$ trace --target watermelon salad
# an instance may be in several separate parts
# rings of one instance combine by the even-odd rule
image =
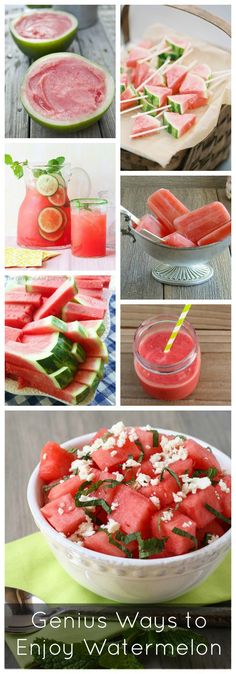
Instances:
[[[131,226],[137,232],[147,237],[149,233],[157,237],[161,244],[179,248],[189,248],[199,246],[204,246],[217,243],[229,237],[231,233],[231,217],[224,205],[220,202],[213,202],[199,208],[194,211],[190,212],[185,207],[183,203],[176,199],[175,195],[169,190],[161,188],[148,197],[147,204],[153,214],[146,214],[141,217],[137,224],[131,221]],[[150,122],[158,122],[154,118],[150,118]],[[143,117],[141,114],[143,128],[145,128]],[[176,212],[176,203],[178,208]]]
[[[67,450],[51,440],[42,448],[38,474],[42,490],[41,513],[54,530],[77,545],[96,552],[124,558],[159,559],[186,554],[212,544],[230,528],[231,508],[231,479],[229,474],[225,474],[212,450],[185,436],[160,432],[150,426],[133,428],[124,426],[123,422],[118,422],[109,429],[103,427],[93,437],[90,443],[77,449]]]
[[[151,123],[148,128],[148,119],[151,115],[156,116],[160,110],[163,114],[159,114],[160,128],[171,134],[173,138],[178,139],[194,126],[197,120],[194,110],[210,104],[210,86],[212,75],[211,67],[205,63],[197,63],[195,60],[186,65],[183,59],[191,53],[191,44],[183,40],[166,37],[163,41],[163,50],[161,54],[159,47],[155,52],[155,45],[150,41],[151,46],[135,45],[129,48],[121,65],[120,86],[120,110],[123,112],[139,106],[139,113],[146,113],[145,134],[141,116],[135,119],[130,138],[135,138],[159,132],[159,128]]]
[[[5,359],[6,377],[17,381],[17,393],[27,386],[71,405],[88,404],[93,400],[97,388],[104,375],[105,366],[108,361],[108,351],[104,340],[109,312],[109,295],[107,291],[111,278],[107,276],[87,277],[49,277],[27,279],[23,285],[8,284],[5,296]]]

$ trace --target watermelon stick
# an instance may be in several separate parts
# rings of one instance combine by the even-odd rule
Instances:
[[[164,129],[168,128],[168,125],[165,125],[158,127],[155,129],[146,130],[146,131],[138,133],[139,134],[134,134],[130,136],[130,139],[133,139],[139,137],[148,135],[152,133],[158,132]]]
[[[163,110],[168,110],[171,106],[169,105],[158,108],[155,108],[152,110],[146,112],[138,113],[134,114],[136,115],[132,115],[132,118],[136,118],[138,116],[149,114],[156,112],[160,113],[155,116],[156,120],[162,113]],[[133,111],[135,108],[130,109]],[[139,105],[138,107],[140,107]]]
[[[136,90],[138,91],[141,89],[150,81],[157,75],[155,74],[161,74],[163,71],[164,67],[170,62],[170,58],[167,58],[166,62],[159,68],[155,70],[154,71],[147,79],[138,86]]]

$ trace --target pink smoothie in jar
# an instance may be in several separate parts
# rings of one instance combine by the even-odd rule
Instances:
[[[176,338],[169,352],[164,353],[164,349],[176,323],[177,317],[174,319],[166,319],[160,320],[156,318],[149,319],[143,322],[136,331],[134,338],[134,367],[140,382],[145,391],[152,397],[162,400],[180,400],[189,396],[195,389],[199,381],[201,364],[201,357],[200,348],[197,336],[191,324],[185,321]]]

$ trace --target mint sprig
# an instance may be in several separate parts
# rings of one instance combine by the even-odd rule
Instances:
[[[56,158],[49,160],[47,164],[47,168],[42,169],[40,168],[33,169],[33,174],[36,179],[42,174],[59,173],[61,168],[65,161],[65,157],[60,156]],[[23,178],[24,172],[24,166],[27,166],[29,162],[26,160],[21,162],[13,160],[12,156],[9,154],[5,154],[4,159],[6,165],[10,167],[14,174],[17,179]]]

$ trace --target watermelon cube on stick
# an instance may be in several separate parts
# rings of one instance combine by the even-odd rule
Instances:
[[[132,49],[129,54],[126,61],[126,64],[128,68],[134,68],[137,64],[138,61],[148,57],[149,55],[150,57],[150,50],[144,47],[137,46]]]
[[[182,65],[177,65],[177,64],[170,67],[166,70],[165,75],[167,86],[169,88],[172,90],[172,94],[174,94],[178,93],[180,86],[182,83],[185,77],[188,72],[188,68]]]
[[[154,86],[152,83],[146,85],[143,90],[145,95],[146,97],[147,95],[147,101],[155,107],[161,107],[166,105],[167,101],[167,97],[172,94],[172,90],[170,88],[161,86],[161,87]]]
[[[211,67],[207,65],[208,64],[200,63],[193,67],[191,71],[194,74],[199,76],[206,81],[211,77],[212,73]]]
[[[175,54],[177,58],[180,58],[189,47],[190,43],[185,40],[180,40],[176,38],[172,37],[168,38],[167,36],[166,41],[167,45],[171,48],[171,52]]]
[[[207,93],[207,89],[206,82],[200,77],[189,72],[188,72],[181,85],[179,89],[179,93],[181,94],[194,93],[199,95],[204,98],[207,98],[208,94]]]
[[[35,312],[34,319],[37,320],[44,318],[50,315],[56,316],[60,314],[63,307],[67,302],[73,299],[77,291],[77,288],[73,277],[66,280],[45,302],[42,307],[41,307]]]
[[[147,115],[141,114],[136,116],[134,124],[132,130],[131,139],[133,138],[137,138],[142,135],[146,132],[154,133],[158,131],[160,124],[159,120],[155,119],[155,117],[151,117],[150,115]]]
[[[136,91],[134,87],[133,87],[130,83],[121,94],[120,99],[120,109],[121,111],[134,107],[138,102],[138,96]]]
[[[178,113],[183,114],[189,110],[206,105],[209,99],[201,97],[197,94],[180,94],[178,95],[168,96],[168,103],[170,106],[170,111]]]
[[[195,124],[196,120],[196,115],[187,113],[181,115],[181,114],[164,111],[163,115],[163,119],[164,123],[167,127],[167,131],[175,138],[177,139],[181,137]]]

